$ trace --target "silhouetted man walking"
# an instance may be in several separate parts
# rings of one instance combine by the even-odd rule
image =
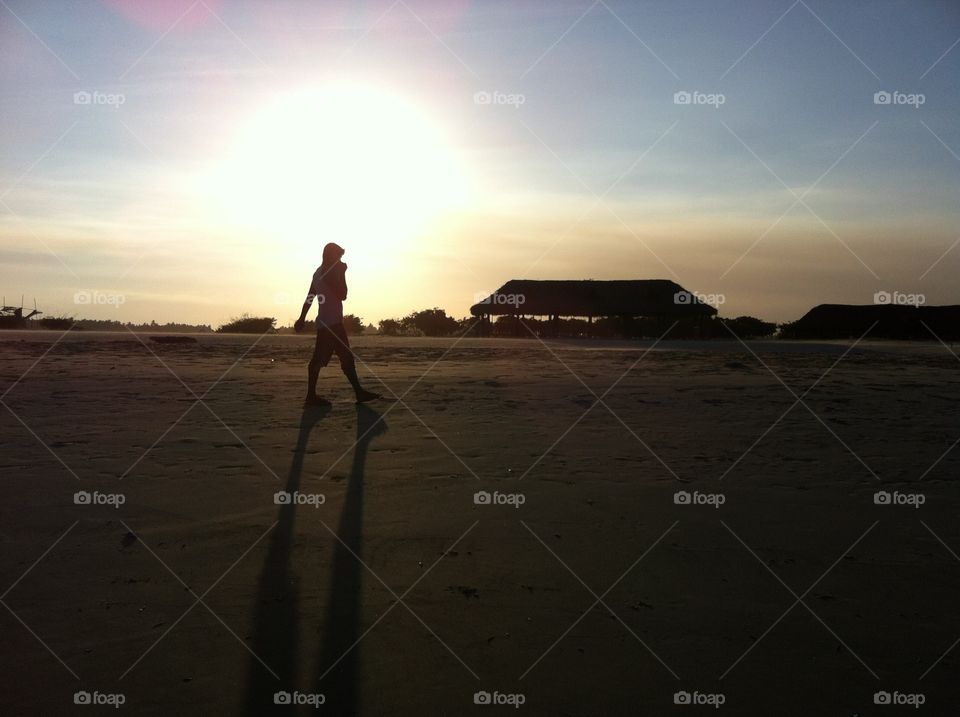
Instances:
[[[334,352],[338,356],[342,370],[350,382],[355,392],[357,402],[362,403],[382,397],[378,394],[365,390],[360,384],[356,370],[355,361],[343,323],[343,302],[347,297],[347,286],[345,276],[347,265],[341,261],[345,250],[333,242],[324,247],[321,265],[314,274],[310,289],[294,327],[298,333],[303,329],[306,316],[316,298],[320,306],[316,323],[317,332],[314,352],[308,366],[308,387],[305,403],[309,405],[330,405],[329,401],[316,394],[316,386],[320,368],[326,366]]]

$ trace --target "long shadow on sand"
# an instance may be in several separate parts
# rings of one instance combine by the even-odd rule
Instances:
[[[388,426],[378,412],[364,405],[357,405],[356,443],[344,505],[337,531],[340,540],[334,541],[330,595],[325,622],[322,630],[317,662],[318,674],[314,691],[325,695],[327,712],[342,715],[357,714],[359,702],[357,691],[358,676],[356,643],[359,637],[361,576],[364,569],[361,563],[362,550],[363,484],[367,449],[373,438],[386,432]]]
[[[333,540],[333,552],[330,596],[319,648],[319,676],[313,692],[325,694],[327,713],[354,714],[357,703],[356,689],[357,675],[356,651],[351,648],[359,635],[359,605],[361,566],[357,558],[361,556],[362,496],[366,454],[371,439],[387,430],[380,413],[364,405],[357,405],[356,442],[343,510],[337,532],[342,542]],[[296,505],[288,502],[280,507],[257,589],[254,629],[245,695],[245,713],[250,716],[268,714],[295,714],[297,706],[274,704],[274,694],[279,691],[293,692],[298,686],[298,655],[301,631],[298,624],[299,586],[291,563]],[[325,408],[304,409],[285,489],[289,493],[299,490],[307,444],[312,430],[330,411]],[[260,660],[277,673],[275,678]]]
[[[260,577],[256,597],[256,610],[245,701],[247,715],[278,714],[293,714],[292,708],[274,704],[273,694],[281,690],[290,691],[297,678],[298,625],[297,620],[299,590],[291,566],[291,557],[296,507],[292,502],[280,505],[276,525],[271,535],[267,554]],[[290,493],[299,490],[305,453],[311,431],[329,412],[328,407],[307,407],[302,413],[298,435],[284,490]],[[277,673],[275,678],[261,663],[260,659]]]

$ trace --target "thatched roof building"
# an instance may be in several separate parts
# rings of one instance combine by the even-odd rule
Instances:
[[[854,305],[822,304],[813,308],[800,319],[782,327],[782,337],[793,339],[843,339],[856,338],[869,332],[868,338],[911,339],[933,340],[935,336],[944,340],[955,340],[960,337],[960,306],[920,306],[888,304]]]
[[[511,280],[469,310],[473,316],[517,315],[524,316],[575,317],[631,317],[682,318],[710,317],[718,313],[715,308],[699,300],[696,296],[671,280]]]

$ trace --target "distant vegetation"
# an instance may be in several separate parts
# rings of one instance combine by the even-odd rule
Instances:
[[[219,333],[245,333],[256,334],[273,333],[275,330],[276,319],[271,317],[252,317],[247,314],[244,314],[239,317],[232,318],[228,323],[222,325],[215,330]]]
[[[387,319],[379,322],[379,330],[381,334],[392,336],[425,336],[438,337],[456,335],[462,332],[469,324],[468,320],[458,320],[448,316],[444,310],[439,308],[435,308],[420,311],[416,311],[401,319]]]
[[[343,317],[343,323],[345,330],[348,335],[359,335],[363,333],[365,328],[361,318],[351,314],[348,314]]]
[[[647,318],[597,317],[592,322],[579,318],[561,318],[555,323],[531,317],[500,316],[487,326],[488,335],[503,337],[553,336],[607,338],[656,338],[664,334],[673,321]],[[480,336],[478,319],[474,317],[459,319],[450,316],[441,308],[432,308],[413,312],[400,319],[385,319],[379,322],[379,334],[387,336],[405,336],[450,337],[466,334]],[[777,325],[748,315],[730,319],[716,317],[699,319],[686,318],[679,321],[665,338],[732,339],[731,332],[741,339],[754,339],[774,336]],[[208,325],[196,325],[177,323],[124,323],[112,320],[75,319],[71,317],[43,317],[36,321],[44,329],[66,330],[75,324],[74,330],[159,332],[170,333],[207,333],[215,331]],[[269,317],[254,317],[244,313],[217,328],[216,333],[291,333],[293,328],[276,329],[276,319]],[[377,333],[373,325],[365,325],[362,318],[348,313],[344,318],[344,327],[349,335]],[[785,325],[784,337],[805,337],[797,329],[798,322]],[[303,333],[315,332],[315,322],[307,321]]]
[[[760,319],[748,316],[742,316],[732,319],[714,319],[713,322],[722,321],[730,330],[733,334],[742,339],[766,338],[772,336],[776,331],[777,325],[772,322],[767,322]],[[730,336],[729,332],[725,332],[727,338]]]
[[[366,333],[376,333],[376,328],[372,325],[364,326],[363,321],[361,318],[352,314],[346,314],[343,319],[343,324],[348,335],[358,335]],[[304,322],[303,333],[308,334],[315,332],[317,323],[313,320],[308,320]],[[287,334],[295,332],[292,326],[284,326],[277,329],[277,333]]]
[[[651,338],[688,339],[733,339],[732,333],[742,339],[763,338],[773,336],[777,328],[776,324],[748,316],[726,319],[715,317],[686,317],[678,320],[641,317],[599,317],[590,322],[581,318],[560,318],[555,323],[545,319],[527,318],[520,319],[514,316],[500,316],[489,327],[490,335],[506,337],[554,336],[604,338]],[[476,328],[470,333],[477,333]]]
[[[74,321],[72,318],[62,317],[45,317],[37,320],[39,325],[44,329],[65,330],[74,325]]]
[[[208,333],[214,331],[210,325],[194,325],[179,323],[170,323],[158,324],[155,320],[148,323],[121,322],[114,320],[75,319],[71,317],[44,317],[37,320],[38,324],[44,329],[65,330],[74,325],[74,330],[107,331],[123,332],[130,330],[137,332],[156,331],[161,331],[169,333]]]
[[[741,339],[765,338],[775,335],[777,324],[752,317],[743,316],[731,319],[709,318],[683,318],[675,323],[670,319],[619,317],[597,317],[591,322],[581,318],[561,318],[554,322],[544,319],[506,315],[498,317],[486,327],[487,335],[502,337],[549,337],[553,336],[605,338],[703,338],[732,339],[731,332]],[[379,322],[380,334],[388,336],[458,336],[467,333],[477,336],[481,335],[478,318],[457,319],[447,316],[444,310],[435,308],[414,312],[401,319],[386,319]]]

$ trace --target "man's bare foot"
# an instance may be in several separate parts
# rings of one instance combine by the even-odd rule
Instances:
[[[332,405],[330,401],[326,399],[315,394],[309,395],[305,398],[304,403],[305,406],[330,406]]]
[[[379,394],[362,389],[356,393],[356,403],[363,403],[371,401],[382,398],[383,397]]]

